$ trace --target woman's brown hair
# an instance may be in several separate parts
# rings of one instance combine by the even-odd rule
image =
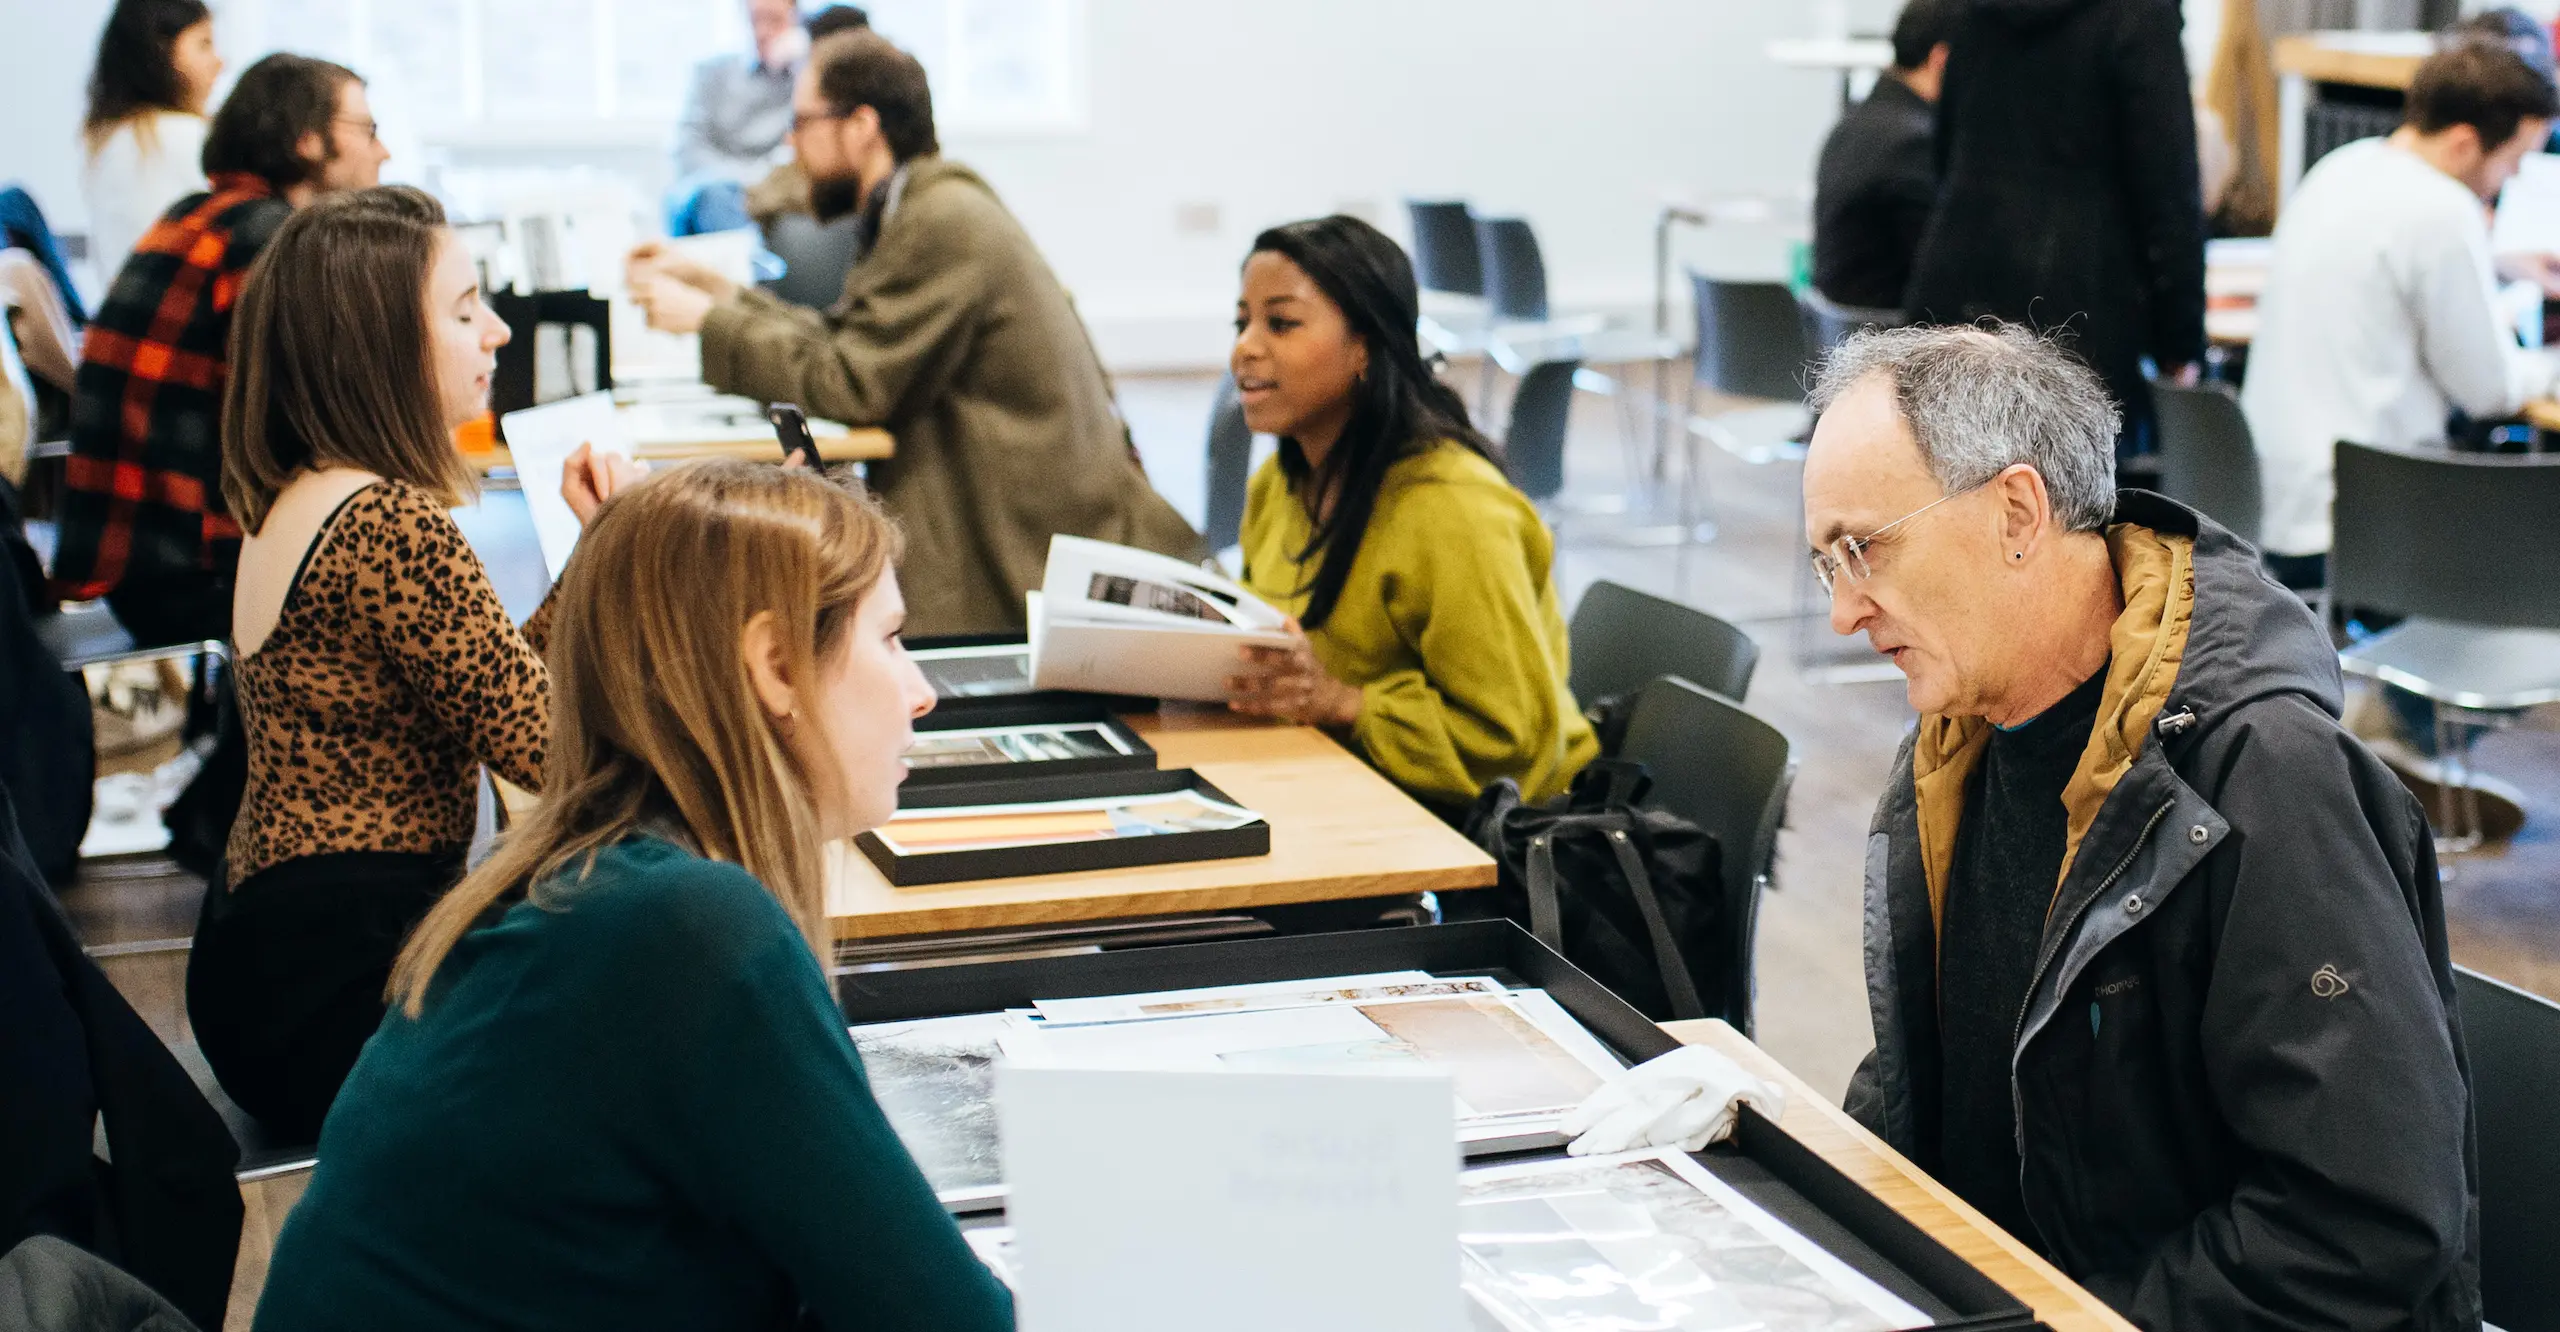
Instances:
[[[672,836],[706,857],[741,866],[761,881],[799,925],[822,966],[828,957],[820,824],[811,781],[754,690],[743,645],[749,623],[771,616],[791,680],[812,691],[822,663],[847,649],[854,609],[892,567],[898,543],[896,529],[868,497],[811,472],[732,460],[694,462],[647,478],[608,501],[584,533],[559,589],[549,648],[551,733],[540,802],[488,859],[434,906],[409,939],[393,968],[387,997],[416,1017],[439,967],[458,940],[519,891],[542,909],[567,909],[595,853],[636,832]],[[823,713],[804,695],[795,724],[823,726]]]
[[[454,506],[469,501],[477,485],[446,430],[427,328],[426,280],[444,229],[444,213],[433,197],[409,186],[386,186],[327,196],[295,211],[278,229],[246,281],[233,315],[222,417],[222,491],[230,513],[254,535],[278,493],[305,471],[334,466],[356,468],[413,485]]]

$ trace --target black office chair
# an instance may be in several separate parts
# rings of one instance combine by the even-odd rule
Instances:
[[[1552,360],[1528,367],[1511,402],[1510,420],[1503,442],[1505,468],[1512,482],[1535,503],[1544,504],[1562,491],[1564,484],[1564,455],[1576,374],[1582,363],[1577,360]]]
[[[1678,676],[1733,700],[1744,700],[1760,654],[1758,644],[1743,630],[1709,613],[1604,579],[1591,585],[1576,608],[1569,627],[1570,685],[1576,699],[1588,704],[1608,697],[1630,695],[1661,676]]]
[[[2341,442],[2337,447],[2328,605],[2407,616],[2399,624],[2340,652],[2343,669],[2426,696],[2435,707],[2440,760],[2445,766],[2436,831],[2441,852],[2471,851],[2484,839],[2469,778],[2471,752],[2481,731],[2510,725],[2526,708],[2560,700],[2560,554],[2545,537],[2552,514],[2560,512],[2560,457],[2387,450]]]
[[[791,212],[776,215],[763,227],[764,246],[784,263],[783,275],[763,285],[776,296],[795,305],[824,310],[833,306],[842,298],[846,276],[859,257],[864,223],[859,215],[848,215],[823,224],[810,214]]]
[[[1908,322],[1906,313],[1898,309],[1852,306],[1835,303],[1818,290],[1808,286],[1796,295],[1808,352],[1814,356],[1826,354],[1853,333],[1871,328],[1896,328]]]
[[[1539,246],[1530,225],[1521,218],[1478,218],[1476,228],[1483,271],[1483,293],[1496,320],[1512,322],[1535,322],[1547,320],[1549,312],[1547,282]]]
[[[2263,506],[2260,469],[2248,423],[2235,395],[2226,386],[2211,383],[2190,387],[2154,382],[2151,389],[2156,415],[2160,482],[2163,493],[2202,512],[2254,545],[2260,538]]]
[[[1414,263],[1419,287],[1426,291],[1479,297],[1484,295],[1484,275],[1475,220],[1469,205],[1462,201],[1406,201],[1414,240]]]
[[[2485,1319],[2508,1332],[2560,1332],[2560,1211],[2550,1204],[2560,1193],[2560,1004],[2457,966],[2455,984],[2472,1079],[2480,1169],[2481,1289]]]
[[[1794,767],[1785,735],[1731,700],[1673,676],[1644,685],[1632,715],[1621,757],[1644,763],[1655,781],[1646,803],[1689,819],[1718,838],[1724,881],[1727,989],[1717,1015],[1747,1034],[1752,1030],[1756,928],[1760,897],[1768,888]]]
[[[1783,283],[1722,280],[1691,271],[1697,334],[1693,383],[1728,396],[1795,403],[1804,401],[1807,366],[1811,359],[1801,313],[1791,290]]]
[[[1252,432],[1246,424],[1232,374],[1222,377],[1213,402],[1206,435],[1206,485],[1204,533],[1210,550],[1219,551],[1238,544],[1250,480]]]

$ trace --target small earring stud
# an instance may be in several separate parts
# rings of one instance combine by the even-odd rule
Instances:
[[[2013,555],[2013,560],[2023,560],[2023,552],[2015,552]]]

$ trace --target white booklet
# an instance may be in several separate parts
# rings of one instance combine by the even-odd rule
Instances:
[[[1029,600],[1033,687],[1211,702],[1225,701],[1243,645],[1287,646],[1291,640],[1284,628],[1286,616],[1229,578],[1171,557],[1090,539],[1057,534],[1052,540],[1042,589]]]

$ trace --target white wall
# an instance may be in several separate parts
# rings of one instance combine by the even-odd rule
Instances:
[[[1666,193],[1701,199],[1804,192],[1838,97],[1833,75],[1773,66],[1763,52],[1771,37],[1812,35],[1819,7],[1787,0],[1536,0],[1088,0],[1091,118],[1081,132],[1041,136],[949,136],[946,150],[986,174],[1046,251],[1118,368],[1215,363],[1221,356],[1236,267],[1261,226],[1337,209],[1359,212],[1403,238],[1405,197],[1467,197],[1485,211],[1526,216],[1540,233],[1556,307],[1644,313],[1651,306],[1653,221]],[[0,48],[0,178],[24,178],[63,229],[81,229],[76,132],[84,79],[108,0],[0,0],[11,12]],[[1783,274],[1788,228],[1760,225],[1680,238],[1681,259],[1727,274]],[[1895,0],[1860,0],[1846,9],[1854,31],[1889,27]],[[226,50],[236,69],[258,53]]]
[[[1254,233],[1268,224],[1336,210],[1360,212],[1402,239],[1406,197],[1468,197],[1483,211],[1526,216],[1538,230],[1557,307],[1649,310],[1652,287],[1652,225],[1666,191],[1704,198],[1807,188],[1816,149],[1837,108],[1834,76],[1773,67],[1762,51],[1769,38],[1809,32],[1810,10],[1781,0],[1300,0],[1284,5],[1178,0],[1091,0],[1092,114],[1088,133],[1059,139],[950,140],[947,150],[985,172],[1043,246],[1117,364],[1218,359],[1238,265]],[[1681,249],[1727,271],[1783,274],[1785,242],[1765,227],[1740,235],[1683,238]],[[1176,213],[1200,204],[1215,210],[1214,230],[1185,231]]]
[[[86,83],[110,0],[0,0],[0,79],[0,180],[25,182],[58,230],[85,230],[86,214],[79,197],[79,124],[85,107]]]

